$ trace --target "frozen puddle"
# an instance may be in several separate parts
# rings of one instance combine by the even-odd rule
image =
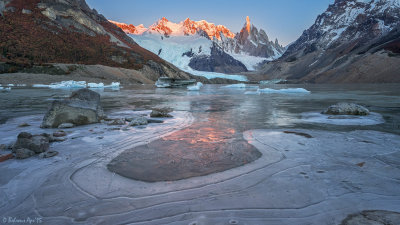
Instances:
[[[308,112],[306,113],[302,113],[302,117],[301,120],[302,122],[315,123],[322,123],[336,125],[352,125],[363,126],[380,124],[385,122],[382,116],[378,113],[371,112],[369,115],[365,116],[343,115],[331,115],[323,114],[319,112]]]
[[[396,135],[374,131],[335,132],[296,129],[284,130],[252,130],[244,133],[244,138],[263,154],[259,159],[241,167],[218,173],[178,181],[149,183],[128,179],[107,171],[106,164],[124,150],[153,141],[190,125],[194,120],[188,112],[175,112],[173,119],[167,120],[162,124],[150,125],[141,129],[135,128],[130,131],[106,131],[102,134],[92,134],[89,129],[101,133],[102,127],[87,126],[78,131],[72,131],[77,136],[86,136],[55,145],[54,150],[60,151],[59,158],[41,159],[33,158],[22,161],[10,160],[0,164],[0,170],[17,174],[0,185],[0,215],[25,218],[42,218],[45,224],[170,224],[250,224],[339,224],[347,215],[364,210],[379,210],[400,211],[400,138]],[[99,135],[103,135],[105,139],[95,139]]]

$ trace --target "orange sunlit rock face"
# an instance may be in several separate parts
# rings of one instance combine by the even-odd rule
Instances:
[[[158,33],[164,35],[171,36],[169,35],[177,36],[192,35],[197,34],[200,30],[206,33],[210,39],[215,39],[221,40],[221,34],[227,38],[233,39],[236,35],[223,25],[217,25],[208,22],[204,20],[198,21],[193,21],[188,18],[178,24],[170,22],[169,20],[163,17],[156,23],[147,28],[146,29],[143,25],[135,26],[131,24],[126,24],[113,21],[110,21],[119,27],[127,33],[132,34],[139,35],[147,31],[151,33]]]
[[[120,23],[115,21],[110,20],[108,21],[114,24],[123,30],[125,33],[130,34],[134,34],[138,35],[143,33],[143,32],[148,29],[144,27],[143,24],[141,24],[137,26],[135,26],[131,24]]]
[[[248,33],[250,33],[251,27],[251,25],[250,20],[248,15],[246,18],[246,29]]]

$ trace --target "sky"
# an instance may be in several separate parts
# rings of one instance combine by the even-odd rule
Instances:
[[[318,15],[325,11],[335,0],[112,0],[86,0],[90,7],[94,8],[108,19],[120,22],[136,25],[143,24],[147,27],[154,23],[161,18],[165,17],[172,22],[177,23],[187,18],[194,20],[204,20],[218,25],[220,24],[225,26],[235,33],[239,31],[243,26],[245,22],[246,16],[249,16],[252,24],[259,28],[263,28],[271,39],[277,38],[281,44],[286,45],[294,41],[301,35],[303,31],[311,26]]]

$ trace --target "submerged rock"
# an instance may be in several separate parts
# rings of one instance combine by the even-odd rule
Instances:
[[[58,132],[54,132],[53,135],[55,137],[63,137],[67,135],[64,131],[56,131]]]
[[[27,123],[23,123],[18,126],[19,127],[25,127],[32,126]]]
[[[88,89],[80,89],[80,90],[73,92],[69,98],[61,101],[54,101],[44,117],[41,127],[46,128],[67,128],[65,127],[58,127],[65,123],[70,123],[77,126],[82,125],[97,123],[104,117],[104,113],[102,108],[100,105],[100,95],[97,93]]]
[[[35,155],[35,152],[29,149],[23,148],[19,148],[15,150],[16,158],[19,159],[24,159],[29,158]]]
[[[381,210],[371,210],[367,211],[363,211],[359,213],[350,215],[345,219],[344,219],[340,225],[364,225],[368,224],[373,225],[394,224],[392,225],[397,224],[400,220],[400,213],[396,212],[387,211]]]
[[[166,108],[162,108],[160,109],[153,109],[150,115],[150,117],[163,118],[174,117],[168,113],[172,112],[172,109]]]
[[[49,147],[49,138],[42,135],[33,135],[29,133],[25,132],[21,132],[18,136],[17,140],[13,147],[13,151],[16,152],[16,150],[21,149],[28,149],[32,151],[37,154],[40,153],[47,151]]]
[[[39,155],[40,158],[48,158],[53,157],[59,154],[58,153],[57,151],[46,151],[48,152],[44,152],[40,154]]]
[[[148,123],[163,123],[164,121],[163,120],[155,119],[147,119]]]
[[[115,119],[113,120],[106,124],[111,125],[125,125],[125,119]]]
[[[352,103],[348,103],[342,102],[343,103],[338,103],[334,105],[329,106],[326,110],[322,112],[322,114],[341,115],[360,115],[364,116],[365,115],[369,115],[369,110],[366,108],[360,105]]]

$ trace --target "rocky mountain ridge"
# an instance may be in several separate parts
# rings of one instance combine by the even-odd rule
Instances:
[[[0,14],[0,62],[12,66],[0,66],[8,71],[0,72],[17,72],[21,68],[59,63],[71,64],[102,65],[136,70],[140,73],[146,71],[147,76],[153,80],[157,80],[161,76],[168,76],[186,78],[190,76],[147,50],[139,46],[120,29],[94,10],[90,9],[84,0],[0,0]]]
[[[164,17],[148,28],[144,28],[139,31],[138,26],[130,25],[112,21],[111,22],[120,27],[143,47],[159,55],[163,58],[179,67],[185,59],[185,57],[189,57],[191,61],[184,65],[196,70],[213,72],[230,73],[246,72],[248,70],[253,70],[256,65],[265,60],[271,60],[279,57],[283,53],[284,49],[276,39],[275,42],[270,41],[265,31],[261,29],[259,30],[250,23],[249,17],[246,18],[246,22],[242,30],[236,34],[232,32],[226,27],[222,25],[215,25],[204,20],[198,21],[193,21],[188,18],[181,22],[175,23],[169,21]],[[187,49],[183,49],[179,54],[173,57],[170,55],[163,55],[170,45],[182,45],[190,39],[199,42]],[[198,40],[202,37],[209,41]],[[177,59],[177,57],[182,57],[182,59]],[[174,49],[169,50],[174,52]]]
[[[308,29],[292,44],[288,48],[282,57],[277,61],[264,64],[261,73],[270,78],[280,78],[287,79],[297,82],[326,83],[335,83],[358,82],[364,83],[377,82],[400,82],[398,74],[400,67],[400,34],[399,30],[400,22],[400,2],[396,0],[336,0],[325,12],[318,16],[314,24]]]
[[[270,41],[268,36],[263,29],[259,29],[250,23],[248,15],[246,18],[246,22],[240,32],[236,33],[236,34],[229,30],[226,26],[210,23],[204,20],[196,21],[191,20],[188,18],[178,23],[171,22],[164,17],[159,20],[148,28],[145,28],[142,24],[137,26],[130,24],[121,23],[113,21],[110,21],[124,30],[127,34],[140,35],[152,34],[157,35],[162,35],[167,38],[170,36],[183,36],[198,35],[206,37],[215,42],[226,52],[237,54],[247,54],[251,56],[270,58],[278,58],[284,52],[284,48],[280,45],[278,40]]]

